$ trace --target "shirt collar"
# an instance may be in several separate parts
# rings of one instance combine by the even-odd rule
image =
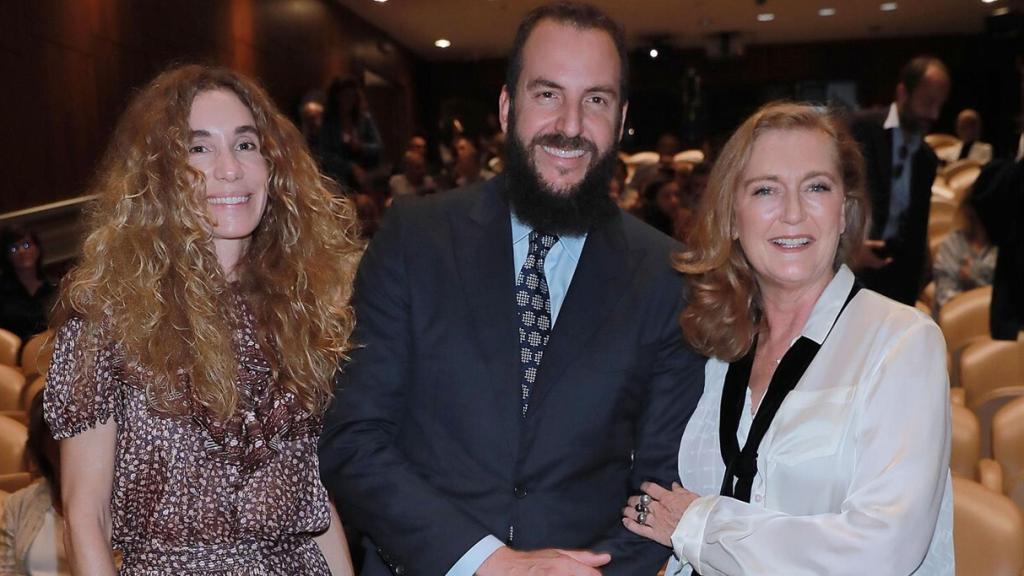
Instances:
[[[559,235],[559,243],[562,247],[574,260],[578,262],[586,239],[586,234],[581,235]],[[511,211],[511,228],[513,245],[517,244],[524,241],[528,241],[528,236],[533,230],[531,227],[519,220],[515,213]]]
[[[844,305],[855,280],[854,275],[846,265],[842,265],[836,273],[817,301],[805,325],[801,335],[812,340],[821,345],[834,324]]]
[[[897,105],[894,101],[889,108],[889,112],[887,116],[883,125],[883,129],[900,128],[899,115]]]

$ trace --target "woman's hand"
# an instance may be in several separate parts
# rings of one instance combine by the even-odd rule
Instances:
[[[677,483],[673,483],[671,492],[652,482],[644,482],[641,486],[644,496],[631,496],[627,501],[627,506],[623,510],[623,525],[632,532],[648,538],[668,547],[672,547],[671,536],[685,511],[698,495],[689,491]]]

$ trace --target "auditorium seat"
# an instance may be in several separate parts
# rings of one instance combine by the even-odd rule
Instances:
[[[939,326],[945,336],[947,351],[951,358],[954,371],[951,375],[955,384],[958,384],[959,370],[959,357],[961,349],[975,338],[987,336],[989,332],[989,311],[992,290],[990,285],[966,291],[956,295],[939,308],[937,316]]]
[[[986,334],[974,338],[963,348],[959,356],[959,383],[965,390],[967,405],[973,409],[977,406],[979,399],[991,390],[1009,386],[1024,385],[1021,361],[1024,354],[1024,344],[1016,341],[1008,341],[994,340]]]
[[[673,158],[673,163],[680,162],[684,162],[690,164],[699,164],[705,162],[705,155],[703,151],[699,149],[687,149],[689,150],[684,150],[676,154]]]
[[[942,199],[933,197],[930,203],[929,216],[929,224],[934,220],[944,220],[955,221],[958,209],[958,206],[951,200]]]
[[[952,429],[951,455],[950,468],[953,475],[962,478],[975,479],[978,473],[977,468],[980,457],[980,426],[976,416],[968,407],[957,405],[951,405]]]
[[[976,161],[968,159],[963,159],[953,163],[945,168],[940,170],[940,174],[945,181],[945,184],[953,191],[955,200],[959,203],[964,197],[979,175],[981,171],[981,164]]]
[[[27,429],[25,425],[5,416],[0,416],[0,474],[16,473],[25,471],[24,453],[27,436]]]
[[[986,488],[980,484],[967,479],[953,478],[954,500],[954,539],[956,572],[957,576],[1021,576],[1024,565],[1024,519],[1016,505],[1004,495]]]
[[[0,365],[0,411],[5,410],[16,410],[20,409],[20,401],[21,393],[25,386],[25,378],[19,369],[6,365]]]
[[[956,135],[945,133],[932,133],[924,136],[924,140],[934,151],[942,148],[953,146],[960,144],[960,140]]]
[[[31,380],[34,375],[45,374],[47,370],[53,353],[54,339],[54,334],[52,330],[47,330],[29,339],[22,352],[20,364],[22,371],[25,375],[27,380]]]
[[[13,366],[18,366],[17,358],[19,350],[21,346],[21,340],[16,334],[0,328],[0,365]]]
[[[41,393],[45,386],[45,375],[37,375],[24,389],[20,398],[20,408],[27,413],[30,409],[31,405],[37,394]]]
[[[992,421],[992,445],[993,457],[999,464],[1002,470],[1003,482],[1002,490],[1009,497],[1024,511],[1024,397],[1019,397],[1009,402],[1000,408],[994,415]]]
[[[32,474],[28,472],[18,472],[7,474],[0,474],[0,490],[9,493],[15,492],[27,486],[33,482],[34,478]]]

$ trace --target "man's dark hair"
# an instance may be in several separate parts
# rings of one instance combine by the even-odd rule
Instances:
[[[621,26],[597,8],[585,3],[566,1],[560,1],[538,7],[527,14],[518,27],[508,63],[505,82],[510,100],[514,101],[517,84],[522,70],[522,54],[525,43],[534,29],[541,21],[551,20],[557,23],[569,25],[581,30],[601,30],[609,34],[617,50],[620,61],[620,104],[628,100],[629,77],[625,33]]]
[[[942,61],[934,56],[926,55],[920,55],[909,61],[901,70],[899,76],[899,83],[903,85],[907,93],[910,94],[914,92],[929,68],[934,66],[938,68],[945,74],[947,78],[951,77],[948,69]]]

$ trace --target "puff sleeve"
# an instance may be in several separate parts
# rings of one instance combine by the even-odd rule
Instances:
[[[90,329],[81,318],[73,318],[63,325],[57,333],[52,361],[48,371],[44,393],[44,414],[55,439],[59,440],[74,436],[108,421],[113,415],[117,421],[116,404],[117,383],[113,347],[104,341],[98,330]]]

